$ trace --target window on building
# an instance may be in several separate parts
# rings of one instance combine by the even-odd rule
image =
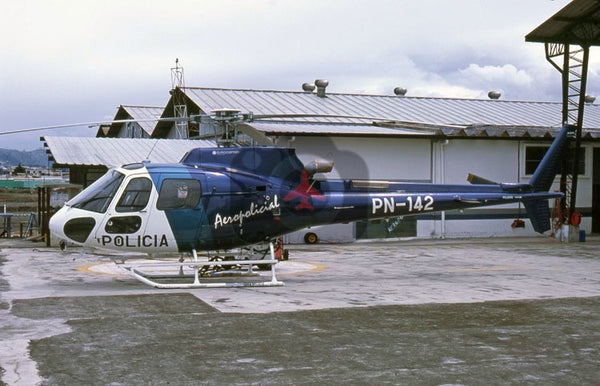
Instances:
[[[152,182],[147,178],[143,177],[141,178],[133,178],[128,184],[117,204],[116,209],[117,212],[131,212],[143,210],[147,205],[150,195],[152,187]]]
[[[163,210],[195,208],[198,204],[201,196],[201,187],[199,181],[194,179],[165,179],[162,184],[159,195],[157,205],[158,209]]]
[[[543,157],[549,148],[549,146],[527,146],[525,153],[525,175],[532,175],[543,158]]]
[[[530,145],[525,147],[525,175],[532,175],[548,150],[549,146]],[[578,175],[585,175],[585,148],[581,148],[579,155],[579,164]],[[572,170],[573,166],[572,159],[568,166],[569,170]]]

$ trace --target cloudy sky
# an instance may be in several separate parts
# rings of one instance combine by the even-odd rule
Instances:
[[[486,99],[489,90],[502,91],[502,99],[560,101],[560,74],[545,60],[543,44],[524,42],[524,36],[567,4],[569,0],[374,0],[362,1],[340,0],[169,0],[121,1],[64,0],[2,1],[0,8],[0,131],[56,124],[112,119],[119,104],[163,106],[167,102],[171,85],[170,70],[177,57],[184,66],[186,86],[298,90],[303,82],[326,77],[330,82],[329,91],[388,94],[397,86],[408,88],[408,96],[432,96]],[[0,136],[0,148],[32,149],[41,147],[40,135],[93,135],[97,129],[83,128]],[[600,66],[600,54],[592,49],[588,90],[593,95],[600,88],[596,71]]]

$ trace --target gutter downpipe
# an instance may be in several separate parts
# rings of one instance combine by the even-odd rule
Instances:
[[[445,183],[445,151],[446,147],[449,143],[449,140],[447,138],[440,142],[440,183],[443,184]],[[441,231],[440,238],[445,240],[446,236],[446,215],[445,211],[441,211]]]

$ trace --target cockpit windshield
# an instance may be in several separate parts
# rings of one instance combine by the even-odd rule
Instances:
[[[116,170],[110,170],[96,181],[68,202],[65,204],[72,207],[99,213],[104,213],[107,209],[122,181],[123,181],[124,175]]]

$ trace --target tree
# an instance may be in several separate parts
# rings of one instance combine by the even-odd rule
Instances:
[[[15,167],[13,171],[14,174],[22,174],[26,173],[26,171],[24,167],[19,162],[18,166]]]

